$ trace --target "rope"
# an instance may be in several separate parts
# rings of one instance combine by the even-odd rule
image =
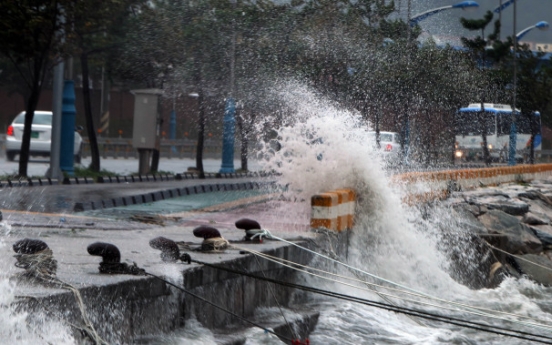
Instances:
[[[201,247],[201,251],[205,251],[218,252],[223,251],[228,247],[229,243],[227,240],[221,237],[213,237],[215,238],[211,238],[205,239],[202,243]]]
[[[494,246],[484,239],[480,238],[481,241],[485,244],[491,248],[500,252],[516,258],[523,261],[533,265],[544,269],[552,272],[552,268],[548,267],[532,261],[524,258],[520,256],[513,254]]]
[[[145,271],[137,266],[134,262],[132,266],[125,263],[100,262],[99,269],[100,273],[105,274],[120,274],[141,275],[145,275]]]
[[[513,337],[521,339],[533,341],[546,344],[552,344],[552,339],[552,337],[545,336],[517,330],[511,330],[503,327],[465,320],[409,308],[395,306],[383,303],[347,295],[315,288],[259,276],[253,274],[195,260],[193,262],[232,273],[242,275],[256,279],[266,281],[284,286],[324,295],[371,306],[391,311],[442,322],[495,334]],[[536,339],[529,337],[538,337],[542,339]],[[547,339],[551,341],[541,340]]]
[[[518,323],[529,326],[534,326],[547,329],[552,329],[550,326],[539,324],[520,322],[522,321],[514,321],[491,314],[485,313],[486,309],[475,307],[465,304],[434,297],[399,284],[377,276],[334,259],[301,246],[297,244],[278,237],[273,235],[266,229],[264,231],[266,237],[284,242],[292,245],[316,255],[332,261],[348,268],[354,271],[360,272],[372,277],[383,281],[404,289],[416,295],[430,299],[459,307],[466,308],[461,310],[466,311],[472,310],[471,313],[482,316],[501,319],[506,321]],[[523,316],[512,314],[516,316],[533,320],[534,319]],[[498,311],[490,310],[494,313],[504,313]],[[392,295],[387,295],[396,298],[402,298]],[[409,300],[418,303],[424,303],[419,301]],[[434,305],[434,306],[442,308],[442,306]],[[357,288],[359,288],[358,286],[350,285]],[[344,284],[344,283],[337,281],[336,282]],[[326,279],[328,278],[320,277]],[[403,298],[401,299],[408,300]]]
[[[493,318],[494,318],[514,323],[521,323],[518,321],[505,318],[481,312],[474,311],[449,307],[446,307],[439,305],[398,296],[389,294],[380,291],[379,294],[385,296],[419,304],[438,308],[447,310],[460,311],[464,311],[471,314]],[[339,283],[343,285],[359,289],[365,291],[373,292],[373,290],[360,287],[360,286],[349,284],[335,279],[331,279],[302,269],[298,269],[286,264],[280,263],[279,258],[273,259],[269,256],[265,254],[265,259],[278,263],[282,265],[313,276],[333,282]],[[410,292],[363,281],[349,277],[340,276],[329,272],[322,271],[326,274],[345,278],[354,281],[359,282],[373,286],[404,293],[422,298],[433,299],[437,299],[416,294]],[[498,314],[502,314],[531,320],[539,322],[544,322],[544,321],[525,316],[488,309],[484,308],[474,307],[471,309],[494,312]],[[548,330],[551,327],[540,324],[533,324],[529,323],[528,325],[537,326],[535,327],[543,328]],[[259,252],[251,251],[252,254],[258,255]],[[311,268],[310,269],[321,271],[322,270]],[[451,304],[455,304],[455,302],[451,302]],[[301,266],[303,265],[295,264]]]
[[[79,327],[70,323],[69,324],[79,330],[97,345],[110,345],[100,337],[91,322],[87,316],[84,304],[79,290],[70,284],[62,281],[56,277],[57,266],[57,262],[53,257],[53,252],[49,247],[34,254],[18,254],[14,255],[17,261],[15,264],[16,267],[25,269],[26,271],[22,276],[29,278],[34,281],[40,282],[49,285],[58,285],[62,288],[71,291],[74,295],[84,323],[84,327]]]

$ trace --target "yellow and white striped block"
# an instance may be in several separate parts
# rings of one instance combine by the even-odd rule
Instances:
[[[341,231],[353,228],[355,201],[355,194],[353,190],[349,189],[339,189],[330,192],[322,193],[312,196],[311,201],[312,212],[311,215],[311,228],[318,228],[323,227],[332,230]]]

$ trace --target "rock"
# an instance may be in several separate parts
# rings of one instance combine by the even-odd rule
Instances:
[[[531,225],[542,225],[549,224],[550,220],[546,215],[537,213],[527,212],[527,213],[523,215],[522,222]]]
[[[514,257],[515,262],[520,268],[523,274],[524,274],[529,278],[537,282],[546,286],[552,286],[552,261],[545,256],[530,254],[526,254],[519,257]],[[541,265],[542,267],[535,265],[536,264]]]
[[[494,209],[500,210],[511,215],[523,215],[529,211],[529,205],[521,200],[515,200],[509,199],[511,200],[499,200],[495,202],[486,203],[486,206],[489,210]]]
[[[487,288],[495,288],[507,277],[513,277],[520,278],[521,276],[512,266],[507,263],[503,264],[499,262],[495,262],[490,268],[489,277]]]
[[[531,229],[526,225],[520,222],[517,218],[499,210],[490,210],[485,214],[481,215],[478,219],[485,227],[489,231],[489,235],[480,235],[491,244],[511,254],[525,253],[537,253],[541,252],[543,248],[542,244]]]
[[[552,226],[548,225],[543,225],[545,226],[530,226],[531,229],[535,235],[540,240],[542,244],[544,249],[552,249]]]
[[[456,226],[464,231],[474,234],[484,234],[488,232],[484,225],[479,221],[474,213],[475,209],[479,210],[479,207],[474,205],[460,205],[452,209],[454,219],[456,219]]]

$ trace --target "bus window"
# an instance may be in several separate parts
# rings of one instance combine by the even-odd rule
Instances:
[[[533,125],[536,131],[535,135],[536,134],[540,134],[540,116],[531,116],[531,119],[524,115],[521,115],[517,120],[516,125],[517,125],[516,129],[518,134],[519,133],[531,134],[531,120],[533,123]]]
[[[498,114],[498,135],[509,135],[511,127],[511,115],[509,114]]]
[[[483,118],[485,124],[487,134],[493,134],[496,132],[495,128],[495,124],[496,116],[492,113],[487,112],[483,114],[479,112],[460,112],[456,114],[455,121],[455,131],[456,135],[467,136],[482,135],[482,130],[483,128],[481,119]]]

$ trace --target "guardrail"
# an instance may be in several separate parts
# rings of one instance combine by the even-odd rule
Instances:
[[[132,145],[132,139],[120,138],[98,138],[98,147],[100,152],[100,156],[104,158],[110,157],[115,158],[138,158],[138,151]],[[179,139],[175,140],[165,139],[161,139],[160,144],[160,157],[167,158],[176,158],[180,159],[187,158],[195,158],[197,149],[197,141],[186,139]],[[222,143],[211,140],[206,140],[204,144],[204,148],[203,152],[204,158],[221,158],[222,154]],[[88,139],[83,137],[83,146],[82,153],[83,157],[90,157],[90,147]],[[235,154],[239,155],[240,146],[235,144]]]

